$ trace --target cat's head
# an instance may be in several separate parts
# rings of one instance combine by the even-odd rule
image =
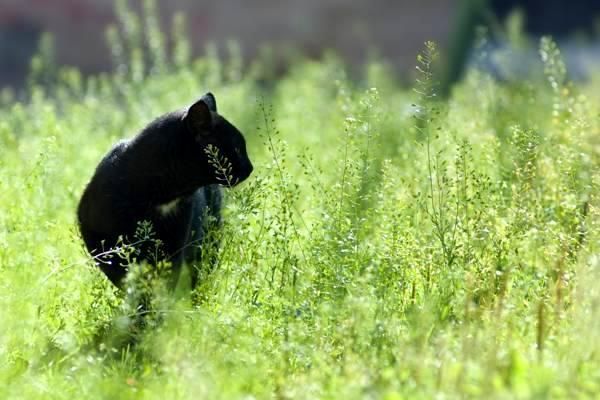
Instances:
[[[187,131],[193,137],[194,145],[201,154],[197,154],[199,160],[207,163],[208,171],[214,175],[211,183],[218,183],[232,186],[243,181],[251,174],[253,167],[246,150],[246,143],[242,134],[237,128],[218,113],[216,99],[210,91],[186,109],[182,116],[182,120]],[[228,176],[224,176],[224,172],[218,169],[225,168]]]

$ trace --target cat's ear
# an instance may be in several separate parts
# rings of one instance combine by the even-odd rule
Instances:
[[[188,108],[184,114],[183,117],[184,122],[196,133],[209,133],[210,129],[212,126],[212,116],[210,106],[207,102],[203,97]]]
[[[215,97],[211,92],[207,92],[201,99],[206,103],[211,111],[216,112],[217,112],[217,105]]]

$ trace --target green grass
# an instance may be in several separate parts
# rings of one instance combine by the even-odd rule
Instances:
[[[599,249],[600,75],[578,85],[567,82],[559,52],[550,41],[542,43],[543,59],[527,80],[514,78],[499,82],[474,68],[448,99],[438,99],[430,66],[436,50],[429,44],[416,62],[421,68],[415,88],[400,86],[381,63],[371,63],[359,79],[348,79],[343,64],[333,56],[317,62],[298,59],[283,77],[271,76],[268,56],[243,69],[234,46],[230,57],[208,56],[191,62],[179,19],[178,47],[173,63],[161,51],[164,38],[155,32],[143,37],[155,44],[143,50],[134,31],[122,41],[116,28],[109,31],[117,73],[85,79],[73,69],[53,69],[47,52],[36,58],[26,100],[16,101],[5,92],[0,110],[0,399],[144,398],[151,399],[288,398],[292,399],[541,398],[593,398],[600,393],[600,253]],[[129,313],[127,297],[113,288],[87,257],[76,227],[75,210],[80,194],[103,154],[120,138],[131,136],[157,115],[187,104],[209,89],[216,94],[220,111],[245,133],[255,170],[250,180],[226,193],[225,223],[217,269],[196,288],[197,305],[186,296],[156,295],[162,322],[143,331],[137,345],[128,347],[117,339]],[[140,22],[124,8],[121,19],[135,28]]]

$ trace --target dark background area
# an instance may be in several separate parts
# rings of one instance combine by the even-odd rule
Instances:
[[[194,54],[202,54],[207,43],[214,42],[221,49],[229,39],[240,43],[244,58],[250,60],[265,43],[273,46],[276,54],[291,48],[297,49],[311,57],[319,57],[325,49],[333,49],[352,65],[361,65],[374,53],[388,61],[401,74],[411,71],[415,64],[415,58],[426,40],[436,41],[450,63],[449,81],[459,79],[473,42],[475,26],[500,24],[514,7],[520,7],[525,17],[525,30],[532,35],[552,34],[557,37],[585,34],[590,36],[599,31],[600,0],[422,0],[418,1],[400,0],[212,0],[158,0],[157,5],[163,30],[170,33],[174,13],[180,11],[186,16]],[[0,86],[21,87],[27,75],[31,56],[36,52],[40,35],[47,30],[54,35],[57,64],[78,66],[85,74],[110,70],[112,64],[105,38],[106,27],[116,21],[113,0],[0,0]],[[128,5],[141,10],[142,0],[129,0]]]
[[[245,59],[251,59],[262,45],[269,44],[277,50],[294,47],[310,56],[318,57],[324,49],[334,49],[352,64],[360,64],[367,60],[371,49],[378,49],[380,54],[402,71],[412,68],[416,55],[426,40],[446,41],[457,2],[453,0],[398,1],[392,0],[304,0],[300,1],[284,0],[176,0],[162,1],[157,2],[163,30],[170,33],[173,14],[180,10],[187,18],[189,36],[196,54],[201,54],[208,42],[215,42],[221,49],[229,39],[239,42]],[[0,0],[0,85],[19,85],[25,76],[31,56],[37,48],[37,39],[41,32],[48,31],[54,33],[57,63],[79,66],[86,73],[110,70],[111,62],[105,39],[106,25],[116,21],[113,0]],[[141,9],[141,0],[128,1],[133,8]]]

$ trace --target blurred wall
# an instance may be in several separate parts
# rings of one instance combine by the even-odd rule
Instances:
[[[425,40],[434,40],[444,46],[454,19],[454,10],[458,0],[214,0],[157,0],[164,29],[169,32],[173,12],[183,11],[188,19],[189,31],[196,55],[201,53],[207,40],[221,44],[232,38],[240,43],[245,57],[251,58],[262,44],[269,43],[283,47],[290,44],[315,57],[324,49],[334,48],[351,63],[359,64],[365,61],[371,49],[375,49],[401,71],[411,68]],[[0,85],[18,85],[22,82],[41,32],[48,31],[54,33],[58,63],[78,66],[87,73],[108,70],[111,64],[104,36],[106,26],[115,20],[112,0],[0,0]],[[141,0],[132,0],[128,4],[140,8]]]

